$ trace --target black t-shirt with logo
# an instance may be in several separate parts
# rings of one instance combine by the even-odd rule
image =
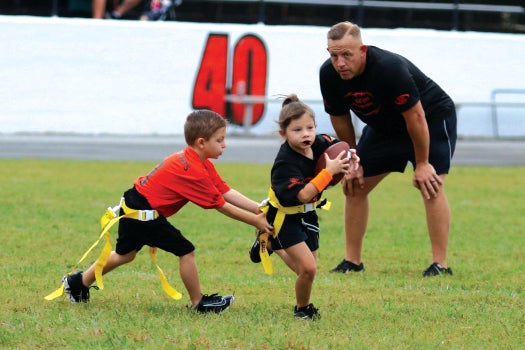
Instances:
[[[284,206],[293,206],[302,204],[297,198],[298,193],[308,184],[311,179],[315,177],[315,166],[319,158],[328,147],[333,144],[339,142],[337,139],[331,140],[329,136],[322,134],[317,134],[314,142],[311,147],[313,152],[313,159],[310,159],[303,155],[298,153],[291,148],[287,142],[282,143],[271,170],[271,184],[280,203]],[[312,203],[316,201],[322,196],[322,192],[312,199]]]
[[[332,65],[330,59],[326,60],[320,68],[320,85],[323,98],[325,111],[329,114],[334,116],[343,115],[352,110],[358,118],[378,132],[385,134],[395,134],[406,131],[406,125],[401,113],[406,111],[421,101],[427,120],[444,119],[455,109],[453,101],[433,80],[428,77],[411,62],[402,56],[373,46],[368,46],[365,71],[360,75],[349,80],[342,80]]]

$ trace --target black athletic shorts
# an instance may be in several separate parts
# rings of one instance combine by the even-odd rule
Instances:
[[[368,177],[390,172],[399,172],[403,173],[409,161],[415,167],[415,158],[413,144],[408,132],[398,135],[386,135],[375,132],[371,127],[365,126],[362,134],[358,143],[357,149],[364,172],[364,177]],[[427,121],[430,137],[429,163],[435,168],[437,174],[448,174],[451,164],[451,160],[455,150],[457,136],[456,129],[456,114],[455,110],[450,117],[444,120]]]
[[[302,214],[287,215],[283,223],[281,230],[276,238],[270,237],[270,241],[272,250],[276,250],[288,248],[301,242],[305,242],[311,251],[316,251],[319,247],[319,232],[320,232],[317,215],[314,211]],[[273,217],[271,211],[275,208],[270,208],[268,215],[269,222],[273,222]]]
[[[195,249],[194,245],[182,235],[182,233],[176,228],[163,216],[159,216],[157,219],[149,221],[141,221],[134,219],[128,219],[124,218],[119,221],[118,236],[116,246],[116,252],[121,255],[126,254],[134,250],[138,251],[145,245],[158,248],[171,253],[177,256],[183,256],[194,251]],[[152,209],[144,196],[143,196],[133,188],[124,193],[124,199],[128,207],[135,209]],[[121,209],[121,215],[123,214]]]

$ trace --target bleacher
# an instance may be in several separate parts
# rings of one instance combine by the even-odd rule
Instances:
[[[304,25],[327,26],[342,20],[351,20],[364,27],[375,28],[424,28],[446,30],[516,33],[525,33],[525,3],[521,0],[497,1],[493,0],[451,1],[382,1],[360,0],[255,0],[184,0],[176,11],[176,20],[191,22],[232,23],[263,23],[271,25]],[[0,4],[0,14],[11,15],[53,16],[68,17],[91,17],[91,0],[2,0]],[[138,17],[140,8],[127,14],[126,19],[134,19]]]

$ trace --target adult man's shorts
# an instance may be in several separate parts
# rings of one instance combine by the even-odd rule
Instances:
[[[386,135],[376,132],[370,126],[365,126],[357,147],[358,154],[364,171],[364,177],[368,177],[390,172],[404,172],[409,161],[415,167],[415,157],[413,144],[408,132],[391,135]],[[452,115],[444,120],[439,120],[427,121],[430,137],[430,142],[429,161],[435,169],[437,174],[448,174],[451,164],[451,160],[455,150],[457,136],[456,127],[456,115],[454,111]]]

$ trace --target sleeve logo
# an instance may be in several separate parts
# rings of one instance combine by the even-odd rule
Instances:
[[[410,96],[409,94],[401,94],[403,95],[399,95],[395,100],[395,104],[399,106],[406,104]]]

